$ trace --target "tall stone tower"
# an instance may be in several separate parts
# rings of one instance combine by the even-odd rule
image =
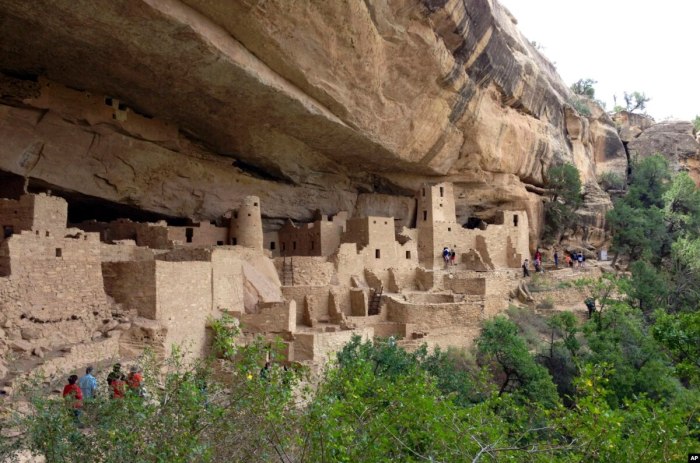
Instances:
[[[250,247],[262,251],[263,247],[263,234],[260,203],[259,197],[254,196],[246,196],[240,207],[232,213],[229,232],[229,244]]]
[[[417,205],[418,251],[419,262],[428,268],[432,268],[437,254],[439,254],[443,246],[450,246],[452,243],[436,243],[436,236],[443,236],[442,229],[446,232],[458,228],[456,221],[456,213],[452,183],[445,182],[433,185],[423,184],[417,193]]]

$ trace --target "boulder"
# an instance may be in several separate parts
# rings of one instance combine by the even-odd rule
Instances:
[[[31,343],[25,340],[19,339],[15,339],[8,342],[8,347],[12,350],[16,352],[30,352],[33,347]]]

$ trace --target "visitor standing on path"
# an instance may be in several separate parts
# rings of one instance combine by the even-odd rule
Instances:
[[[530,276],[529,269],[529,260],[527,259],[526,258],[522,266],[523,272],[523,277],[528,277]]]
[[[82,392],[82,394],[85,400],[89,400],[95,398],[97,390],[97,380],[92,374],[93,370],[93,366],[88,366],[85,371],[85,375],[79,380],[79,386]]]
[[[121,365],[122,364],[118,363],[113,366],[113,371],[109,373],[107,380],[110,390],[110,394],[111,398],[116,399],[120,399],[124,398],[125,388],[125,375],[121,371]]]
[[[80,387],[76,384],[78,380],[78,375],[71,375],[68,379],[68,384],[65,385],[62,394],[62,398],[68,398],[67,400],[73,411],[74,420],[78,425],[80,422],[81,409],[83,404],[83,395]]]
[[[445,262],[445,267],[447,270],[449,263],[450,259],[450,255],[451,253],[449,248],[448,247],[444,247],[442,254],[444,262]]]
[[[555,250],[553,258],[554,258],[554,261],[555,269],[558,269],[558,265],[559,259],[558,252],[559,251]]]
[[[134,365],[130,368],[130,372],[127,378],[126,383],[130,392],[143,398],[143,390],[142,385],[143,377],[138,366]]]
[[[453,266],[456,265],[456,252],[454,248],[450,251],[450,261]]]

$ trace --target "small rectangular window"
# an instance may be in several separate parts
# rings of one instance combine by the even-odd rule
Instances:
[[[296,241],[293,241],[292,245],[293,250],[296,250]]]
[[[451,232],[451,227],[448,227],[448,232]]]
[[[8,238],[12,236],[14,233],[14,227],[10,225],[6,225],[8,226],[3,226],[3,234],[4,238]]]
[[[231,244],[233,245],[237,245],[237,237],[233,237],[231,240]]]
[[[56,248],[55,251],[55,256],[58,257],[62,257],[62,249],[60,248]]]
[[[513,216],[513,224],[516,228],[518,225],[518,216],[517,214]]]
[[[426,191],[424,187],[422,190],[422,196],[426,197],[424,196],[426,196]]]
[[[426,221],[427,219],[427,212],[425,209],[423,212],[423,220]]]
[[[186,228],[186,234],[185,232],[186,238],[186,242],[188,243],[192,243],[193,235],[193,228]]]
[[[284,252],[286,249],[286,244],[284,243],[282,243],[282,249],[280,249]]]
[[[439,188],[440,192],[440,197],[443,197],[444,195],[444,188],[442,187]]]
[[[276,244],[273,240],[271,243],[270,241],[270,250],[275,250],[276,248]]]
[[[258,206],[258,203],[256,202],[254,202],[254,206]]]
[[[217,245],[220,246],[224,244],[224,241],[217,241]]]
[[[411,259],[411,251],[409,250],[405,252],[406,256],[406,259]]]
[[[376,249],[375,252],[375,258],[379,259],[380,257],[380,249]]]

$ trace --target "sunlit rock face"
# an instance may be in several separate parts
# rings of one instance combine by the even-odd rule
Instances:
[[[373,210],[366,196],[356,208],[359,193],[409,197],[423,181],[454,181],[460,218],[491,216],[495,209],[526,208],[534,236],[542,227],[542,199],[536,192],[543,184],[543,175],[551,162],[574,162],[588,188],[597,188],[596,175],[602,170],[620,170],[626,159],[611,122],[601,111],[583,119],[570,108],[571,95],[551,64],[518,32],[515,18],[494,0],[375,0],[340,2],[157,0],[70,1],[66,0],[0,0],[0,104],[0,170],[28,177],[61,191],[69,191],[175,217],[214,218],[249,194],[259,195],[268,225],[283,217],[310,221],[316,208],[329,215],[340,210]],[[381,211],[410,221],[405,200],[382,197]]]
[[[698,159],[700,155],[700,145],[696,139],[695,131],[692,123],[687,121],[666,121],[653,124],[628,143],[628,148],[632,156],[646,157],[656,154],[662,154],[667,158],[673,171],[688,171],[698,184],[700,180],[700,165]]]

